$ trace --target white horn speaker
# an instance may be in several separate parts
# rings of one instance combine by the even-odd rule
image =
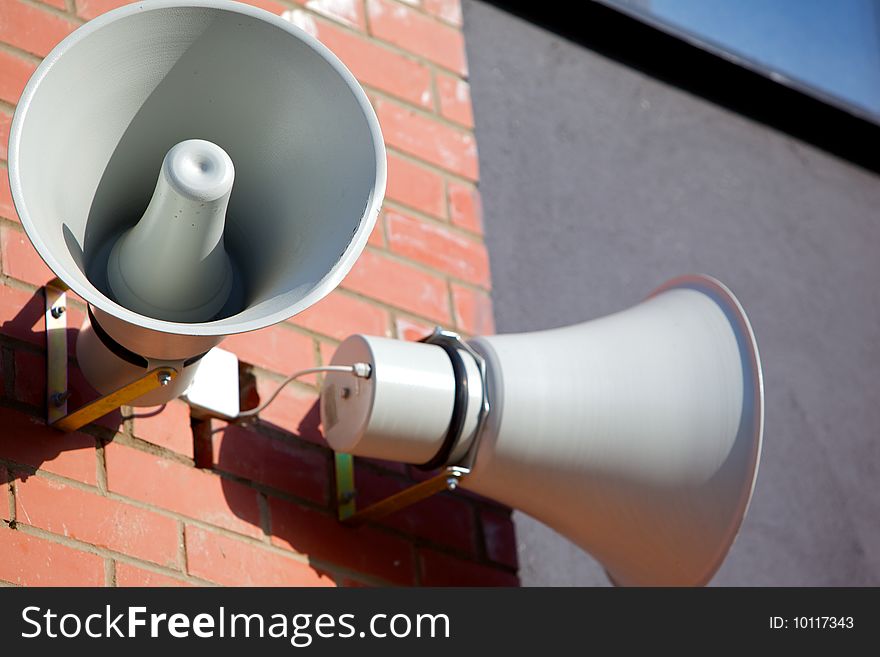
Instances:
[[[471,472],[460,482],[463,487],[526,512],[571,539],[601,562],[614,582],[623,585],[702,585],[711,578],[728,552],[748,508],[758,468],[763,427],[763,384],[757,345],[742,306],[725,286],[706,276],[688,276],[668,282],[640,304],[619,313],[577,325],[539,332],[474,338],[465,345],[408,343],[373,337],[351,336],[339,346],[332,364],[370,363],[371,378],[356,381],[338,372],[327,376],[322,390],[321,411],[326,439],[336,451],[417,464],[458,464],[470,460]],[[474,435],[484,394],[490,405],[481,431]]]
[[[89,304],[90,316],[78,338],[77,357],[88,381],[105,394],[144,374],[144,368],[169,365],[181,372],[173,384],[136,400],[135,405],[157,404],[179,395],[192,379],[199,357],[228,335],[263,328],[304,310],[330,292],[352,267],[369,237],[384,195],[386,176],[385,150],[378,122],[365,93],[341,62],[314,38],[278,16],[246,5],[222,0],[158,0],[124,6],[83,25],[56,47],[35,71],[18,104],[11,129],[8,163],[13,199],[27,235],[53,272]]]

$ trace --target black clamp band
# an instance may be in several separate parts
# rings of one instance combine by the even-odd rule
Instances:
[[[94,316],[91,305],[87,305],[87,309],[89,322],[95,334],[106,348],[119,358],[137,367],[146,369],[149,365],[148,359],[130,350],[113,339],[103,328]],[[208,353],[204,352],[188,359],[184,361],[183,367],[186,367],[198,361]]]
[[[452,365],[455,382],[455,396],[452,414],[448,430],[443,442],[436,454],[428,461],[414,467],[430,471],[446,465],[454,448],[461,436],[465,422],[468,403],[468,376],[465,364],[459,350],[461,344],[458,339],[454,339],[442,332],[438,331],[422,339],[420,342],[437,345],[446,352]]]

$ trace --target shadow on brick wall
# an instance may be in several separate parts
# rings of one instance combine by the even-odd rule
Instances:
[[[244,483],[256,489],[260,500],[260,522],[263,533],[273,546],[305,556],[311,569],[320,576],[329,578],[337,584],[383,584],[412,585],[417,582],[413,537],[372,526],[352,528],[337,521],[332,453],[322,439],[318,406],[316,402],[302,417],[294,433],[262,420],[245,426],[215,422],[195,429],[198,463],[233,477],[223,477],[224,495],[231,511],[240,518],[247,520],[252,516],[249,500],[241,495],[240,483]],[[258,399],[253,395],[244,400],[243,409],[256,406]]]
[[[353,528],[338,522],[332,452],[323,439],[317,402],[301,408],[299,419],[282,427],[262,419],[250,425],[229,425],[217,420],[192,420],[192,426],[170,424],[178,438],[192,438],[193,460],[150,434],[134,437],[123,431],[123,418],[118,410],[79,432],[64,434],[46,426],[46,337],[43,321],[44,299],[42,291],[5,290],[13,296],[15,316],[0,323],[0,465],[6,462],[4,478],[25,480],[39,470],[98,487],[96,468],[107,475],[110,492],[179,514],[186,526],[188,575],[227,584],[278,584],[315,583],[345,585],[517,585],[515,543],[509,509],[465,492],[443,493],[376,522]],[[421,480],[426,474],[399,463],[356,459],[357,504],[365,506]],[[70,360],[71,411],[97,396]],[[253,373],[245,364],[241,372],[242,409],[254,408],[259,402]],[[69,305],[67,340],[72,354],[84,312],[76,302]],[[104,446],[105,467],[96,458],[96,443]],[[199,476],[192,465],[220,476]],[[122,444],[111,448],[117,436]]]
[[[309,564],[317,573],[335,578],[338,584],[449,585],[517,586],[516,549],[509,509],[465,491],[437,495],[373,523],[352,527],[338,522],[333,454],[322,438],[317,401],[302,417],[295,434],[262,420],[250,426],[224,425],[201,429],[204,453],[210,440],[211,468],[246,479],[260,492],[262,530],[274,546],[307,556]],[[427,475],[404,464],[357,458],[355,469],[358,505],[363,507],[406,488]],[[230,509],[240,517],[245,518],[250,510],[241,506],[238,486],[229,481],[225,489]],[[243,408],[255,407],[258,401],[252,396],[243,400]]]
[[[0,346],[2,350],[2,381],[0,392],[6,403],[20,420],[5,420],[0,443],[0,453],[10,458],[16,453],[23,457],[15,460],[40,469],[46,462],[61,460],[62,452],[67,450],[94,449],[94,438],[80,433],[66,435],[47,426],[46,333],[44,326],[45,299],[43,289],[30,293],[20,292],[22,302],[16,315],[0,325]],[[84,313],[68,304],[68,325],[66,332],[69,358],[68,381],[68,411],[74,411],[100,395],[86,381],[76,364],[75,345]],[[117,409],[96,422],[93,431],[97,436],[112,435],[121,429],[123,417]]]
[[[25,481],[38,469],[92,485],[97,484],[95,460],[96,437],[82,432],[64,433],[47,426],[46,365],[46,334],[43,321],[45,303],[43,291],[28,292],[7,288],[0,288],[18,310],[12,318],[0,323],[0,442],[0,457],[5,461],[3,483],[18,479]],[[74,409],[97,395],[71,359],[70,364],[68,409]],[[102,419],[103,428],[96,428],[98,435],[111,434],[123,423],[119,411]],[[79,328],[67,328],[66,336],[71,354]],[[83,314],[73,311],[71,319],[81,319]]]

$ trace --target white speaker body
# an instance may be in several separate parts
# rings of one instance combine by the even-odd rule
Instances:
[[[328,294],[348,272],[365,246],[385,193],[386,165],[382,133],[366,94],[343,64],[316,39],[278,16],[250,6],[224,0],[154,0],[114,9],[77,29],[43,60],[24,90],[11,126],[8,163],[12,196],[26,233],[51,270],[88,303],[106,338],[151,363],[173,364],[178,370],[229,335],[266,327],[300,312]],[[222,239],[232,271],[232,282],[224,305],[205,320],[170,319],[128,306],[115,295],[107,278],[108,260],[120,237],[137,225],[150,204],[165,156],[176,144],[193,139],[214,143],[230,156],[235,174]],[[101,392],[109,392],[125,377],[113,366],[118,354],[84,331],[77,351],[88,380]],[[149,272],[150,258],[130,242],[127,248],[129,271]],[[137,403],[151,404],[177,396],[187,377]],[[157,268],[174,256],[156,251]],[[178,278],[188,280],[192,267],[182,267]]]
[[[603,564],[613,581],[622,585],[702,585],[711,578],[729,550],[747,510],[757,473],[763,426],[763,386],[757,346],[744,311],[729,290],[713,279],[696,275],[671,281],[638,305],[614,315],[568,327],[530,333],[475,338],[469,343],[485,360],[490,408],[471,472],[460,484],[465,488],[524,511],[571,539]],[[446,431],[441,420],[428,427],[403,419],[396,425],[385,417],[377,421],[353,398],[334,400],[337,422],[324,432],[333,449],[415,463],[425,461],[423,449],[406,450],[398,439],[389,451],[389,425],[398,434],[415,436],[414,445]],[[382,387],[384,371],[405,363],[385,347],[373,351],[374,387]],[[411,376],[406,403],[415,409],[430,401],[420,376]],[[450,419],[451,405],[438,399],[430,415]],[[322,397],[330,396],[342,379],[328,375]],[[346,362],[348,340],[342,344],[333,362]],[[366,390],[377,401],[384,391]],[[479,410],[470,402],[467,414],[474,416]],[[422,349],[442,351],[434,345],[416,345]],[[479,387],[479,379],[469,378],[469,387]]]

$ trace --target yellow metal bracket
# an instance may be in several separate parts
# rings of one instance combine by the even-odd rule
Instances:
[[[354,457],[349,454],[335,453],[338,517],[340,521],[353,525],[381,518],[407,507],[444,490],[453,491],[458,487],[460,480],[470,473],[470,468],[458,466],[448,466],[437,474],[367,507],[359,511],[356,510],[354,474]]]
[[[68,413],[67,402],[70,395],[68,384],[67,324],[66,319],[67,303],[66,294],[68,287],[57,277],[45,285],[45,322],[47,338],[47,420],[49,425],[64,432],[72,432],[109,413],[123,405],[145,394],[170,383],[179,373],[172,367],[159,367],[147,371],[139,378],[111,393],[91,401],[75,411]]]

